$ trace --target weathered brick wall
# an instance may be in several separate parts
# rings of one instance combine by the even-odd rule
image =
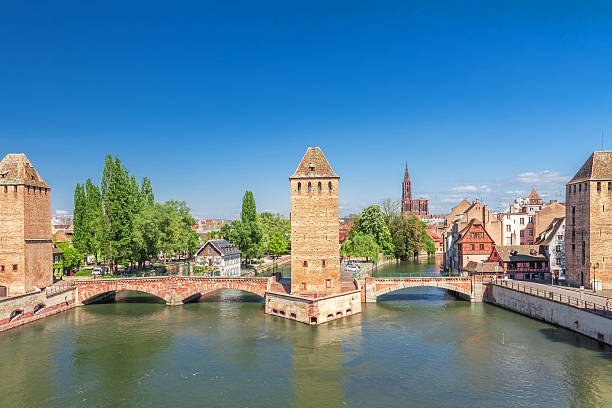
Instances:
[[[591,280],[589,264],[590,230],[590,219],[591,213],[590,209],[591,201],[589,182],[569,183],[566,190],[566,257],[567,277],[569,284],[578,285],[584,284],[589,289]],[[582,250],[584,244],[585,252],[585,259],[583,264]],[[575,185],[576,191],[573,190]]]
[[[590,204],[589,210],[590,230],[588,234],[589,250],[587,262],[591,262],[595,265],[599,264],[594,271],[591,267],[591,278],[602,282],[603,289],[612,289],[612,190],[608,188],[608,181],[599,181],[600,185],[598,190],[596,181],[591,181],[589,190]]]
[[[26,291],[32,290],[34,286],[39,287],[45,287],[53,284],[52,269],[52,230],[50,200],[50,190],[39,187],[21,186],[24,190],[24,204],[25,208],[24,231],[25,241],[25,285]]]
[[[324,294],[337,293],[341,291],[339,253],[338,178],[297,178],[290,180],[291,194],[291,221],[292,243],[291,253],[292,293],[313,293]],[[308,191],[308,182],[312,183],[311,192]],[[326,280],[330,280],[331,288],[326,285]],[[301,183],[301,191],[298,190],[298,183]],[[327,187],[330,182],[332,186],[331,190]],[[321,191],[317,188],[321,182]],[[302,289],[305,282],[306,290]],[[304,267],[304,260],[308,266]]]
[[[298,321],[303,323],[315,325],[359,313],[361,313],[361,295],[360,291],[353,291],[316,299],[308,299],[290,295],[271,293],[266,293],[266,313],[277,316]]]
[[[19,294],[25,292],[25,282],[24,278],[25,266],[25,251],[24,220],[25,216],[24,197],[24,191],[23,186],[0,186],[0,280],[0,285],[8,287],[9,294]],[[16,265],[17,270],[13,270],[13,265]],[[1,271],[1,266],[4,266],[4,272]]]

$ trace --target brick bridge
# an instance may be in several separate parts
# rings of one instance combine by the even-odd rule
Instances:
[[[482,281],[473,277],[427,277],[393,278],[379,278],[367,277],[362,288],[366,302],[376,302],[378,297],[384,294],[407,288],[418,287],[436,287],[448,290],[467,300],[478,302],[482,302]]]
[[[161,276],[157,277],[114,278],[89,280],[75,280],[74,284],[76,288],[76,303],[80,305],[94,302],[111,292],[115,292],[124,290],[144,292],[165,300],[168,305],[173,306],[185,303],[201,295],[205,295],[223,289],[236,289],[252,293],[264,298],[266,291],[274,290],[282,291],[282,286],[272,277],[227,278],[223,277],[197,277]]]

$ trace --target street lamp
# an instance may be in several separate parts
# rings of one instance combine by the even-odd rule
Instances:
[[[594,264],[591,262],[589,262],[589,266],[593,268],[593,292],[596,292],[597,288],[596,272],[596,268],[600,267],[599,266],[599,262],[597,262]]]

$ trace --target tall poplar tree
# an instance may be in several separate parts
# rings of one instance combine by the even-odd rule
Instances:
[[[104,255],[105,244],[107,240],[106,238],[104,224],[104,217],[102,205],[102,200],[99,188],[89,179],[86,180],[86,208],[88,228],[88,235],[87,252],[95,255],[97,264],[99,256]]]
[[[255,201],[252,192],[246,191],[243,197],[241,216],[240,222],[236,225],[235,234],[236,246],[240,249],[243,254],[245,261],[263,256],[263,247],[262,242],[263,234],[257,213]]]
[[[87,218],[86,199],[83,185],[77,184],[75,188],[74,197],[73,224],[73,246],[82,254],[87,254],[88,231]]]

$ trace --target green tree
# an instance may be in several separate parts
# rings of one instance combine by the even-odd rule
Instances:
[[[91,235],[89,231],[85,191],[83,185],[77,184],[75,188],[74,197],[73,222],[73,246],[82,254],[87,252],[88,248],[88,243]]]
[[[342,244],[340,252],[342,256],[351,257],[365,257],[366,259],[370,258],[377,260],[380,252],[380,248],[372,236],[355,229],[353,229],[349,234],[348,239]]]
[[[391,221],[401,216],[400,208],[401,206],[399,200],[394,200],[390,198],[387,198],[382,201],[381,206],[381,211],[385,214],[387,226],[390,226]]]
[[[406,259],[417,256],[424,249],[426,240],[428,236],[426,232],[426,224],[418,219],[414,214],[408,217],[399,217],[392,221],[391,226],[391,233],[394,246],[395,258]]]
[[[261,257],[263,254],[263,248],[262,243],[263,233],[256,210],[255,201],[252,192],[246,191],[243,198],[241,216],[240,222],[232,226],[233,241],[241,251],[244,258],[247,264],[249,260]]]
[[[269,249],[269,253],[277,256],[283,254],[287,251],[287,247],[286,242],[281,232],[277,231],[274,235],[270,241]]]
[[[267,212],[259,214],[259,219],[262,230],[262,246],[265,253],[271,254],[273,253],[270,249],[271,241],[276,233],[280,233],[287,244],[290,244],[291,232],[290,221],[280,214],[275,214]]]
[[[81,266],[83,259],[83,255],[79,252],[77,248],[69,246],[66,242],[60,242],[56,244],[58,248],[63,252],[63,267],[65,272],[69,272]]]
[[[386,257],[392,257],[394,253],[394,247],[391,235],[387,226],[387,218],[378,205],[372,205],[363,210],[363,211],[359,217],[356,227],[359,231],[372,236],[385,256]]]
[[[159,211],[159,205],[154,204],[147,205],[139,212],[134,216],[133,225],[134,230],[133,235],[133,255],[141,268],[143,263],[155,257],[160,252],[160,231],[158,219]]]
[[[104,247],[107,240],[105,233],[104,222],[104,216],[102,208],[102,200],[99,188],[89,179],[86,180],[86,209],[88,225],[88,232],[87,253],[95,255],[96,263],[98,262],[98,257],[103,254]]]

